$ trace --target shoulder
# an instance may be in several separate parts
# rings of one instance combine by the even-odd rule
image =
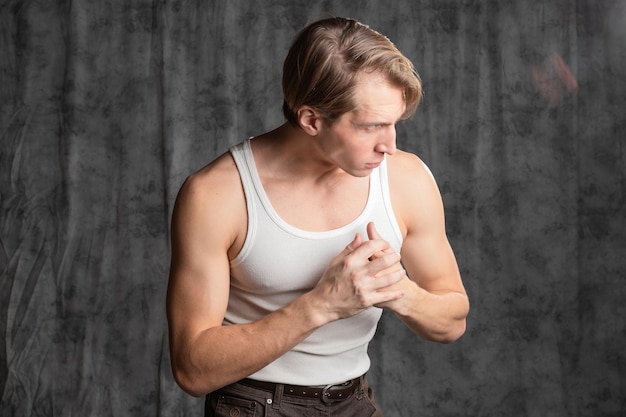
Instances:
[[[429,168],[416,154],[404,151],[398,150],[392,155],[387,157],[387,162],[389,175],[398,180],[412,180],[432,182],[434,178]]]
[[[176,201],[172,221],[172,228],[182,230],[187,234],[197,234],[213,241],[220,241],[229,248],[245,234],[245,227],[242,232],[241,225],[245,225],[247,216],[245,199],[238,170],[230,153],[226,152],[205,167],[187,177],[180,189]]]
[[[187,177],[180,190],[179,194],[179,198],[222,198],[227,200],[235,195],[233,192],[241,187],[240,179],[238,171],[234,161],[229,152],[226,152],[212,162],[196,172]]]
[[[394,211],[401,222],[403,230],[419,224],[438,220],[443,214],[443,206],[441,195],[431,170],[417,155],[399,150],[387,158],[389,187]]]
[[[417,193],[436,194],[432,197],[439,197],[439,191],[435,179],[429,167],[416,155],[411,153],[398,150],[393,156],[387,156],[388,174],[391,190],[399,191],[403,189],[409,193]]]

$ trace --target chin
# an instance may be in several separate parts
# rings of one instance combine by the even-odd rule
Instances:
[[[349,171],[345,171],[352,176],[361,178],[369,176],[372,173],[373,169],[371,168],[364,168],[360,169],[357,169]]]

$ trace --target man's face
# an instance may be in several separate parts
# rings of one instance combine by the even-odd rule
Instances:
[[[395,125],[405,111],[405,104],[401,88],[390,83],[381,75],[376,73],[370,74],[362,73],[356,88],[356,109],[344,114],[332,124],[325,123],[318,138],[320,146],[330,160],[339,167],[350,174],[359,177],[366,176],[383,161],[385,154],[393,154],[396,149],[396,134]]]

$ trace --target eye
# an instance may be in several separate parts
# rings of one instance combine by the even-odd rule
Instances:
[[[379,129],[383,127],[385,125],[381,124],[366,124],[368,125],[364,125],[363,128],[366,131],[374,131]]]

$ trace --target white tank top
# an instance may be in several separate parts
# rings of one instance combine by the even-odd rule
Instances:
[[[292,226],[281,219],[272,206],[264,190],[257,171],[248,139],[230,149],[240,175],[247,203],[248,225],[245,242],[239,254],[230,262],[231,274],[230,295],[224,325],[247,323],[257,320],[289,303],[315,286],[331,260],[342,251],[358,232],[367,240],[366,224],[373,220],[378,231],[399,253],[402,242],[402,236],[391,207],[385,162],[370,175],[370,190],[365,208],[355,220],[337,229],[319,232],[305,231]],[[339,383],[362,375],[369,369],[370,361],[367,352],[368,345],[374,334],[383,310],[372,307],[352,317],[332,322],[321,327],[294,348],[250,377],[257,380],[296,385],[322,385]]]

